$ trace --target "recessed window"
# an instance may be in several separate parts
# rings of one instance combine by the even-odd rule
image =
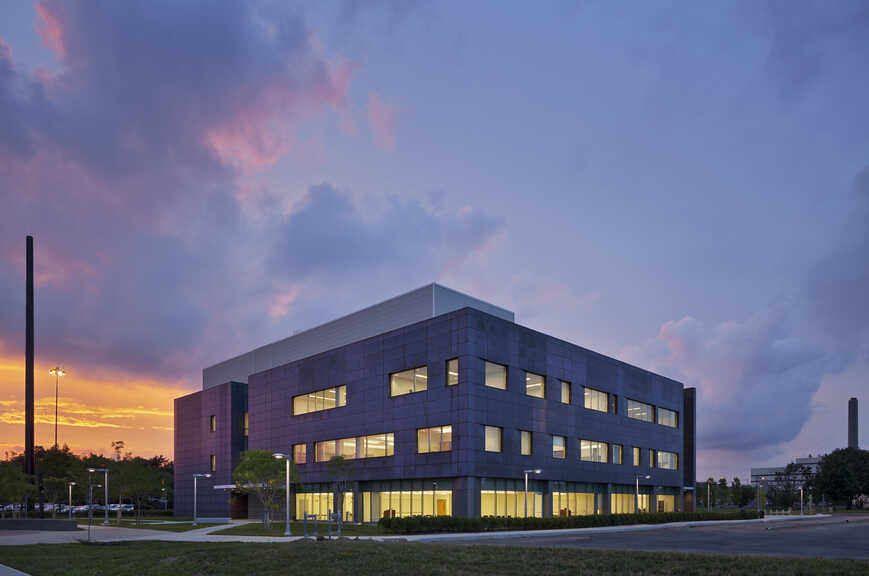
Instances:
[[[526,372],[526,395],[541,398],[545,398],[545,377],[541,375],[529,372]]]
[[[293,461],[297,464],[305,464],[307,460],[306,451],[306,444],[297,444],[293,445]]]
[[[503,365],[485,361],[485,386],[505,390],[507,389],[507,367]]]
[[[552,440],[552,454],[554,458],[561,459],[565,459],[567,455],[567,448],[566,437],[563,436],[553,435]]]
[[[678,454],[671,452],[658,450],[656,453],[657,459],[657,467],[662,469],[671,470],[678,470]]]
[[[211,415],[209,419],[209,428],[210,432],[215,432],[216,430],[216,417],[215,415]]]
[[[215,472],[216,470],[216,457],[213,453],[210,456],[210,461],[209,466],[210,472]]]
[[[650,469],[655,467],[656,457],[656,451],[653,449],[649,449],[649,465]]]
[[[520,430],[520,435],[521,455],[532,455],[532,433],[529,431]]]
[[[646,422],[654,422],[654,408],[652,405],[629,399],[627,399],[627,414],[629,418],[640,420]]]
[[[244,412],[243,415],[243,420],[242,424],[243,430],[243,435],[244,437],[248,437],[249,433],[249,417],[248,412]]]
[[[564,381],[560,381],[560,399],[561,403],[567,404],[571,404],[571,383]]]
[[[485,426],[485,451],[490,452],[502,452],[502,428],[493,426]]]
[[[452,359],[447,361],[447,378],[446,380],[447,386],[453,386],[459,384],[459,363],[458,359]]]
[[[638,447],[633,447],[632,450],[632,462],[634,467],[639,467],[640,465],[640,448]]]
[[[390,396],[398,396],[427,390],[427,367],[423,366],[417,368],[394,373],[390,375]]]
[[[417,453],[422,453],[450,451],[451,447],[452,429],[451,425],[419,429],[417,431]]]
[[[618,444],[612,444],[612,464],[622,464],[623,460],[623,446]]]
[[[581,452],[580,457],[582,461],[604,463],[608,462],[608,444],[604,442],[585,440],[580,440],[580,448]]]
[[[614,394],[612,394],[610,400],[610,411],[613,415],[618,413],[618,396]]]
[[[584,391],[584,408],[604,412],[609,412],[609,394],[605,392],[591,388],[585,386]]]
[[[293,397],[293,415],[300,415],[320,411],[327,410],[346,405],[346,385],[328,388],[300,395]]]
[[[367,458],[390,456],[394,455],[394,433],[387,433],[365,436],[315,442],[315,462],[327,462],[334,456],[342,456],[346,459]]]
[[[663,408],[658,407],[656,413],[658,424],[674,428],[678,428],[678,412]]]

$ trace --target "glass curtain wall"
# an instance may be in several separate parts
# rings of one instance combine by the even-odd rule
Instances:
[[[402,517],[422,515],[452,516],[452,490],[410,490],[408,491],[379,491],[362,493],[363,511],[363,522],[376,522],[383,517]]]

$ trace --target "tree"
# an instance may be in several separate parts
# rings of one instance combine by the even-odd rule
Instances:
[[[828,497],[835,503],[844,504],[849,510],[852,506],[854,501],[860,494],[869,494],[869,451],[856,448],[837,449],[821,459],[818,472],[813,480],[813,484],[818,494]]]
[[[0,461],[0,505],[11,504],[19,505],[27,499],[31,499],[35,497],[36,491],[30,477],[24,473],[22,463],[17,461]],[[13,510],[13,516],[17,512]]]
[[[232,478],[238,489],[244,492],[254,494],[263,506],[263,525],[265,529],[270,529],[270,512],[280,510],[280,497],[284,491],[285,479],[284,464],[279,460],[275,459],[272,452],[267,450],[247,450],[242,455],[239,463],[233,472]]]
[[[730,500],[730,496],[727,482],[726,478],[723,477],[719,479],[717,487],[716,499],[719,501],[719,504],[724,505],[728,504]]]
[[[144,507],[151,497],[159,496],[162,483],[160,471],[151,466],[148,461],[141,458],[128,458],[121,462],[120,476],[122,477],[126,491],[132,498],[135,510],[137,525],[141,525]]]
[[[736,477],[734,477],[731,482],[730,491],[730,499],[733,504],[741,508],[747,505],[751,500],[753,496],[753,491],[751,486],[747,486],[748,490],[745,490],[746,487],[742,485],[740,479]]]
[[[344,510],[344,495],[350,486],[350,478],[353,468],[353,461],[347,459],[342,456],[332,456],[327,464],[327,470],[333,481],[334,485],[334,494],[335,508],[339,515],[339,535],[343,526]]]

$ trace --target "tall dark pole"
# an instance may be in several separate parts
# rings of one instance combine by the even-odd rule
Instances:
[[[33,265],[33,237],[28,235],[26,239],[26,354],[25,377],[25,473],[31,475],[35,473],[34,448],[34,362],[35,358],[34,335],[34,288]]]

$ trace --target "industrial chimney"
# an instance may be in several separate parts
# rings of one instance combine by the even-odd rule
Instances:
[[[34,288],[33,265],[33,237],[28,235],[26,239],[26,301],[25,386],[25,473],[31,475],[35,473],[34,432],[34,362],[35,358],[34,337]]]
[[[859,448],[858,431],[858,401],[856,397],[851,397],[848,403],[848,448]]]

